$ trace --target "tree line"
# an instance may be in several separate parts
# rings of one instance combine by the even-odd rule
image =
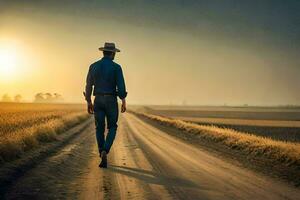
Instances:
[[[64,101],[64,100],[61,94],[57,93],[40,93],[42,92],[35,94],[33,102],[38,103],[59,103]],[[23,99],[22,95],[18,94],[14,96],[10,96],[9,94],[4,94],[2,97],[1,101],[4,102],[22,102],[23,100]]]

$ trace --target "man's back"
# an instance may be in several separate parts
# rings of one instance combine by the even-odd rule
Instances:
[[[126,91],[124,79],[122,69],[120,65],[112,61],[112,59],[105,57],[102,58],[102,59],[94,63],[90,66],[89,72],[87,78],[87,85],[86,91],[88,97],[91,93],[92,91],[92,86],[94,86],[94,90],[93,93],[94,95],[103,94],[113,94],[117,95],[122,99],[126,97]]]

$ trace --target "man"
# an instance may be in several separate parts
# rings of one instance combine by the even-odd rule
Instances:
[[[89,114],[94,114],[96,129],[96,137],[98,146],[99,154],[102,160],[98,167],[107,168],[107,156],[114,141],[117,129],[118,114],[118,110],[117,95],[122,101],[121,111],[123,114],[126,110],[126,101],[125,99],[127,95],[123,74],[121,66],[114,62],[113,62],[116,52],[120,52],[120,50],[116,48],[114,43],[105,43],[104,46],[99,48],[100,51],[103,51],[103,58],[96,62],[91,65],[88,72],[86,82],[85,96],[87,103],[87,110]],[[107,125],[108,131],[106,139],[104,135],[105,129],[105,117],[107,120]],[[92,89],[95,97],[94,102],[94,106],[91,100]]]

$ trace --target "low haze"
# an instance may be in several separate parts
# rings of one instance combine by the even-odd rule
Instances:
[[[299,104],[300,100],[300,54],[300,2],[295,0],[283,1],[231,1],[156,1],[83,1],[8,1],[9,3],[0,0],[0,95],[7,93],[11,95],[21,94],[24,100],[32,101],[35,94],[39,92],[61,93],[67,102],[84,102],[82,94],[85,84],[86,73],[90,64],[101,58],[102,54],[98,49],[106,41],[113,41],[121,51],[116,57],[116,61],[122,65],[127,85],[129,104],[175,104],[202,105],[276,105]]]

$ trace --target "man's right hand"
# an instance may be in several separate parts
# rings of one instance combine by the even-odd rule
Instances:
[[[121,113],[124,113],[126,110],[126,101],[127,100],[123,99],[122,100]]]
[[[93,114],[94,112],[94,107],[92,102],[88,102],[87,105],[87,111],[89,114]]]

